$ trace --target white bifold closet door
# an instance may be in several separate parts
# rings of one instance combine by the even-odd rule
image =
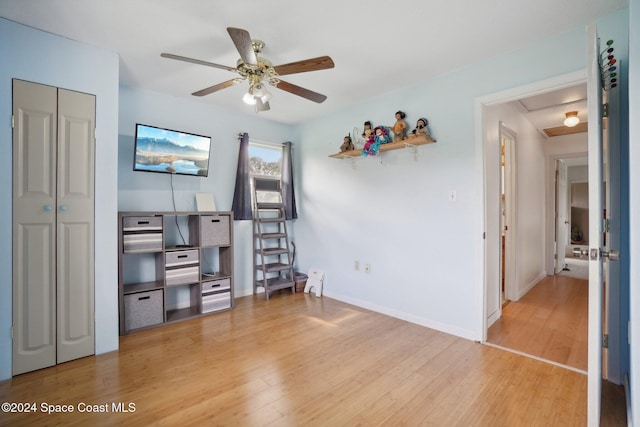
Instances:
[[[13,260],[13,348],[12,371],[14,375],[46,367],[95,353],[94,320],[94,209],[95,96],[19,80],[13,80],[13,226],[12,230]]]

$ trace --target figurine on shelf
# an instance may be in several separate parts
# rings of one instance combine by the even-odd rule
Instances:
[[[369,136],[371,136],[373,132],[372,131],[372,125],[370,121],[365,121],[364,123],[364,127],[362,135],[362,137],[366,140],[364,141],[368,140]]]
[[[431,141],[435,141],[430,137],[428,129],[428,120],[425,118],[421,118],[417,120],[416,126],[411,133],[411,137],[420,136],[424,136],[427,140]]]
[[[406,122],[404,119],[406,116],[405,112],[400,111],[395,112],[396,123],[390,128],[393,132],[394,136],[394,141],[400,141],[406,139],[407,135],[407,129],[408,127]]]
[[[392,142],[392,140],[389,134],[390,130],[384,126],[378,126],[374,129],[374,133],[370,135],[361,152],[364,157],[369,155],[374,156],[379,152],[380,145]]]
[[[354,150],[354,146],[350,135],[348,135],[344,137],[344,141],[342,145],[340,147],[340,152],[342,152]]]

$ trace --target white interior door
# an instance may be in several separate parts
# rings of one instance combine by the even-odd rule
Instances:
[[[516,235],[516,215],[515,211],[516,201],[516,158],[515,154],[516,146],[516,132],[501,123],[500,126],[500,139],[503,150],[503,156],[502,160],[503,170],[502,176],[501,215],[501,233],[504,240],[504,248],[502,252],[504,258],[501,260],[504,266],[502,276],[504,283],[504,291],[502,295],[501,304],[506,300],[513,300],[516,296],[515,286],[516,278],[516,257],[517,255],[515,247]]]
[[[588,70],[587,85],[588,107],[588,165],[589,187],[589,268],[588,343],[588,425],[594,427],[600,424],[602,370],[602,330],[603,308],[603,260],[601,254],[602,248],[603,192],[602,99],[602,91],[599,61],[599,43],[595,25],[589,25],[588,30],[588,45],[587,58]]]
[[[61,363],[94,353],[94,201],[95,96],[67,90],[58,89],[58,124],[57,225],[58,234],[57,243],[57,363]]]
[[[14,79],[13,96],[14,114],[13,148],[13,304],[13,371],[15,375],[56,364],[56,276],[55,259],[57,231],[56,226],[56,186],[57,88],[32,84]]]
[[[95,100],[94,96],[14,79],[13,84],[14,133],[13,137],[13,336],[12,371],[14,375],[42,368],[94,353],[94,194]]]
[[[567,164],[560,159],[556,161],[556,236],[555,249],[556,253],[555,268],[555,273],[558,274],[563,270],[565,263],[565,253],[569,235],[568,232],[569,223],[568,212],[568,204]]]

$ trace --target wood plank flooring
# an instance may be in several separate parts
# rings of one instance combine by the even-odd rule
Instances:
[[[0,383],[0,402],[34,402],[37,407],[36,413],[0,413],[0,426],[52,425],[111,425],[338,426],[582,426],[586,425],[586,375],[345,304],[330,298],[284,292],[275,294],[269,301],[251,296],[237,299],[234,310],[120,337],[120,351],[89,357],[23,375]],[[42,414],[42,404],[72,406],[74,413]],[[88,406],[109,411],[100,413],[80,412]],[[118,402],[130,412],[116,412]]]
[[[588,281],[566,276],[547,276],[518,301],[509,302],[503,309],[502,316],[489,328],[487,338],[488,342],[575,368],[587,372],[588,331]]]

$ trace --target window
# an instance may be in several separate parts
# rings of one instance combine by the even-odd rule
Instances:
[[[253,200],[255,193],[253,187],[253,177],[270,178],[277,180],[281,180],[282,160],[282,147],[279,145],[262,144],[249,141],[249,160],[251,181],[250,179],[252,199],[252,203],[257,202]],[[259,191],[257,195],[259,202],[281,202],[280,198],[272,193]]]
[[[282,147],[278,145],[259,144],[249,141],[249,159],[251,176],[273,177],[281,180],[282,151]]]

